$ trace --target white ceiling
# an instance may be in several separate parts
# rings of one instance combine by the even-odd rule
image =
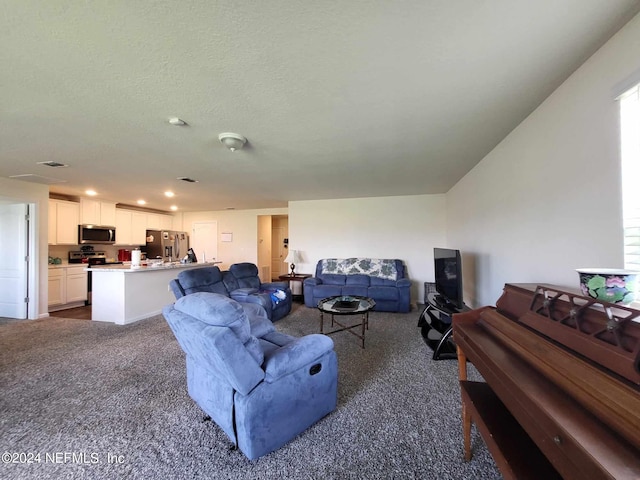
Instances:
[[[0,28],[0,126],[0,178],[27,173],[66,181],[51,185],[52,192],[80,195],[89,187],[99,191],[99,198],[131,205],[143,197],[150,207],[165,210],[174,202],[182,211],[284,207],[293,200],[445,193],[640,9],[639,0],[366,0],[303,2],[100,0],[4,0]],[[232,154],[217,140],[220,132],[236,132],[248,137],[247,147]],[[52,160],[69,165],[65,168],[50,168],[37,163]],[[175,128],[166,121],[176,115],[189,125]],[[170,188],[177,195],[167,201],[161,192]],[[175,179],[184,175],[200,182],[191,184]]]

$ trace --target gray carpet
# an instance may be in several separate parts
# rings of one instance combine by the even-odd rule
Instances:
[[[248,461],[239,451],[230,449],[231,443],[214,423],[202,421],[203,414],[186,393],[184,356],[162,316],[158,316],[125,326],[60,318],[0,323],[0,451],[27,454],[13,459],[19,463],[6,463],[6,452],[0,469],[1,479],[121,478],[318,479],[366,478],[371,479],[490,479],[501,478],[481,438],[473,429],[473,460],[463,462],[457,363],[451,360],[433,361],[416,325],[419,311],[406,314],[372,313],[364,351],[356,338],[345,331],[332,336],[339,361],[338,407],[335,411],[281,449],[255,461]],[[275,324],[279,330],[297,336],[316,332],[319,327],[318,311],[297,304],[292,314]]]

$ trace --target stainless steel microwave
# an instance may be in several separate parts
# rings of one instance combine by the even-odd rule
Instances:
[[[115,244],[116,240],[116,232],[115,227],[109,226],[103,226],[86,224],[78,226],[78,244]]]

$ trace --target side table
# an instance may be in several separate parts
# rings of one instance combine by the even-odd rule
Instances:
[[[306,274],[294,273],[293,275],[289,274],[280,275],[278,278],[281,281],[286,281],[290,282],[290,289],[291,287],[292,293],[292,300],[303,300],[303,294],[297,295],[293,295],[293,289],[291,285],[291,282],[298,282],[302,283],[305,279],[313,276],[310,274]],[[303,292],[302,285],[301,287],[301,292]]]

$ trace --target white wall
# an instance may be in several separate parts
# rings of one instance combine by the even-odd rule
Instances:
[[[218,237],[218,251],[216,260],[224,262],[218,266],[223,270],[227,269],[231,264],[242,262],[250,262],[258,265],[258,215],[287,215],[287,208],[279,208],[275,209],[236,210],[189,212],[182,213],[182,229],[191,235],[193,230],[193,222],[217,221]],[[233,242],[220,242],[221,233],[233,233]]]
[[[31,223],[30,235],[34,236],[31,244],[33,248],[31,255],[34,262],[32,271],[28,275],[35,275],[34,281],[30,283],[29,297],[36,300],[35,308],[29,308],[29,318],[33,319],[48,316],[48,227],[48,186],[7,179],[0,178],[0,200],[31,204],[35,207],[31,211]]]
[[[306,201],[293,201],[289,203],[289,247],[301,251],[303,261],[296,264],[296,272],[315,274],[316,262],[323,258],[369,257],[374,258],[398,258],[406,263],[408,276],[412,282],[411,299],[413,303],[423,301],[424,281],[434,281],[433,262],[433,247],[443,246],[445,242],[445,195],[418,195],[408,196]]]
[[[622,231],[618,104],[615,98],[620,88],[640,68],[640,16],[636,16],[577,71],[467,175],[446,194],[448,242],[474,258],[475,269],[471,272],[464,271],[465,301],[475,306],[495,304],[505,282],[542,282],[577,288],[578,282],[577,267],[623,267],[623,235]]]

